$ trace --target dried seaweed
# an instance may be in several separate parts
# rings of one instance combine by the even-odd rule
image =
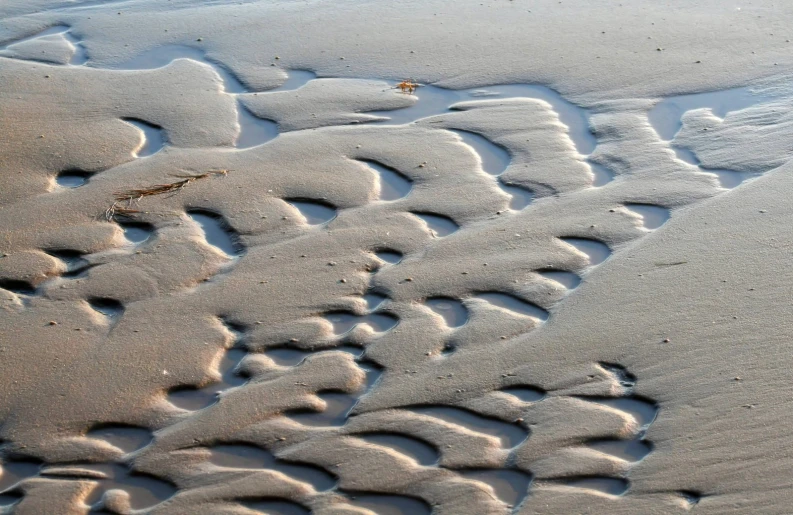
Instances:
[[[147,187],[123,191],[114,193],[114,202],[109,206],[105,212],[105,218],[109,221],[113,221],[116,217],[131,218],[141,211],[129,207],[134,203],[148,196],[163,195],[169,194],[174,195],[191,183],[196,181],[214,176],[226,176],[230,170],[222,169],[220,170],[213,170],[197,175],[174,175],[183,179],[171,183],[159,184]]]

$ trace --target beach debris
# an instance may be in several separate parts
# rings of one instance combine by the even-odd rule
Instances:
[[[218,169],[195,175],[173,175],[182,179],[171,183],[159,184],[142,188],[123,191],[114,193],[114,202],[110,205],[105,212],[105,218],[110,221],[117,217],[124,217],[129,218],[141,212],[130,207],[133,203],[138,201],[147,196],[151,196],[167,194],[176,194],[192,182],[203,179],[215,176],[226,176],[230,170],[224,169]]]
[[[396,85],[396,88],[400,89],[401,92],[409,94],[413,94],[420,85],[411,79],[407,79],[400,82]]]

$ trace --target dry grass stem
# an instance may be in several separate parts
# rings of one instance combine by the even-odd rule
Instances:
[[[105,213],[105,218],[110,221],[117,217],[123,217],[130,218],[141,211],[129,207],[132,203],[141,200],[143,197],[167,194],[176,194],[192,182],[214,176],[226,176],[230,170],[223,169],[219,170],[211,170],[207,172],[196,175],[174,175],[183,179],[171,183],[154,185],[148,187],[123,191],[114,193],[114,202],[107,209]],[[121,204],[126,202],[126,207]]]

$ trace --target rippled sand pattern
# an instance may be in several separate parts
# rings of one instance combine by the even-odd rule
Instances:
[[[1,124],[5,124],[0,153],[15,165],[0,176],[0,320],[13,337],[0,348],[7,371],[0,400],[0,512],[51,513],[249,514],[480,514],[535,513],[548,503],[608,501],[616,513],[638,513],[651,504],[672,513],[692,509],[702,495],[691,487],[632,495],[634,467],[656,450],[647,433],[665,411],[637,390],[642,380],[623,364],[600,361],[572,364],[559,375],[544,370],[544,349],[529,339],[549,325],[566,323],[559,309],[595,271],[662,226],[676,211],[728,192],[715,170],[680,158],[674,147],[704,146],[692,127],[707,122],[701,113],[685,114],[679,142],[668,119],[658,135],[647,100],[587,112],[545,87],[506,85],[455,91],[422,84],[411,96],[387,80],[320,78],[304,70],[285,70],[274,88],[250,88],[210,54],[175,45],[114,68],[93,67],[82,40],[65,24],[4,44],[0,56]],[[168,185],[209,173],[165,193],[129,199],[107,212],[120,192]],[[747,178],[767,171],[744,167]]]

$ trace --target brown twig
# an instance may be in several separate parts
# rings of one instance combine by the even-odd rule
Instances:
[[[220,175],[224,176],[228,174],[229,170],[222,169],[220,170],[213,170],[197,175],[174,175],[180,177],[184,179],[171,183],[154,185],[148,187],[123,191],[114,193],[115,200],[105,212],[105,216],[108,221],[111,221],[118,216],[130,218],[141,211],[129,208],[132,203],[138,201],[147,196],[151,196],[167,194],[175,194],[194,181]],[[120,204],[126,202],[126,207]]]

